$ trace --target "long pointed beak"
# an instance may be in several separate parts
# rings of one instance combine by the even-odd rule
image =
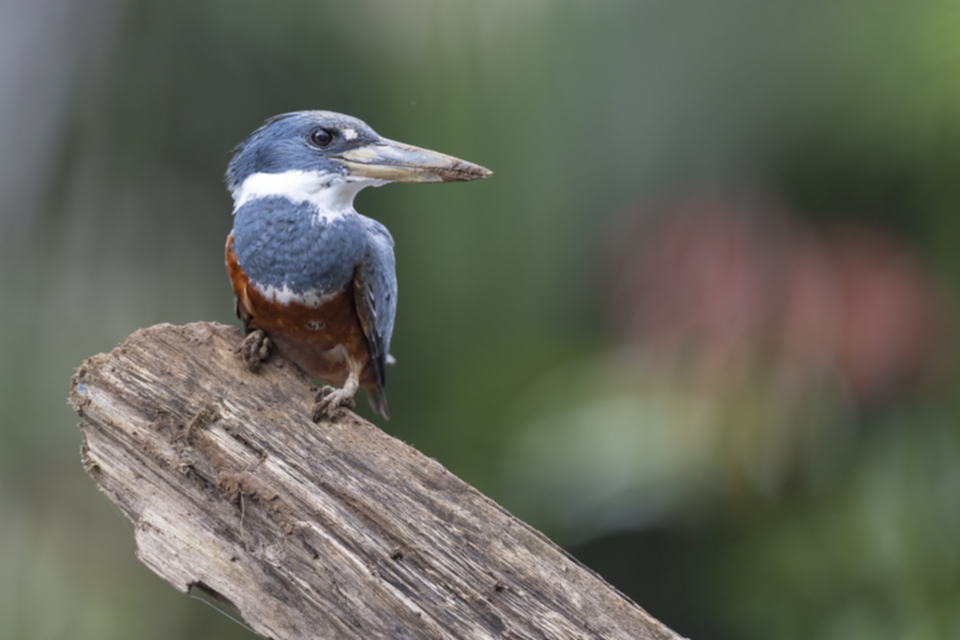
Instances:
[[[481,166],[467,162],[451,156],[382,138],[377,142],[347,151],[331,159],[346,167],[353,176],[389,181],[417,183],[469,181],[488,177],[492,172]]]

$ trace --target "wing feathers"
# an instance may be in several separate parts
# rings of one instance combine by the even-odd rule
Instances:
[[[371,358],[380,388],[385,385],[385,366],[387,357],[384,351],[383,339],[377,329],[377,315],[374,296],[368,284],[365,273],[366,267],[365,262],[361,262],[355,269],[353,279],[356,308],[363,331],[367,339]]]

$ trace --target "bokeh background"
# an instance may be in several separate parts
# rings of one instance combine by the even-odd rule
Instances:
[[[0,3],[0,607],[0,637],[23,639],[238,638],[252,635],[202,603],[178,593],[135,561],[131,526],[96,489],[79,464],[77,420],[66,404],[70,375],[85,357],[111,349],[140,326],[207,320],[235,322],[222,256],[232,208],[221,179],[232,147],[273,113],[318,107],[358,115],[385,136],[463,157],[495,170],[491,180],[462,185],[394,185],[360,194],[357,209],[385,223],[395,235],[401,296],[388,387],[393,420],[380,426],[425,452],[547,534],[679,633],[697,639],[947,639],[960,637],[960,409],[955,362],[956,304],[960,275],[960,5],[950,1],[578,0],[484,1],[6,0]]]

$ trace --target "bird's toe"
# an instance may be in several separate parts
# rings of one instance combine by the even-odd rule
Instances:
[[[272,347],[272,343],[262,330],[255,330],[245,337],[238,349],[247,369],[252,372],[256,372],[259,368],[261,363],[269,358],[270,351]]]
[[[316,401],[311,412],[311,417],[314,422],[319,422],[326,418],[335,421],[342,417],[345,412],[355,408],[355,402],[352,394],[342,389],[336,389],[330,386],[324,386],[317,392]]]

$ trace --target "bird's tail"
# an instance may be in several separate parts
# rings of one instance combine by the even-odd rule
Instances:
[[[371,406],[376,412],[382,415],[385,419],[389,420],[389,413],[387,400],[383,386],[375,385],[367,388],[368,399]]]

